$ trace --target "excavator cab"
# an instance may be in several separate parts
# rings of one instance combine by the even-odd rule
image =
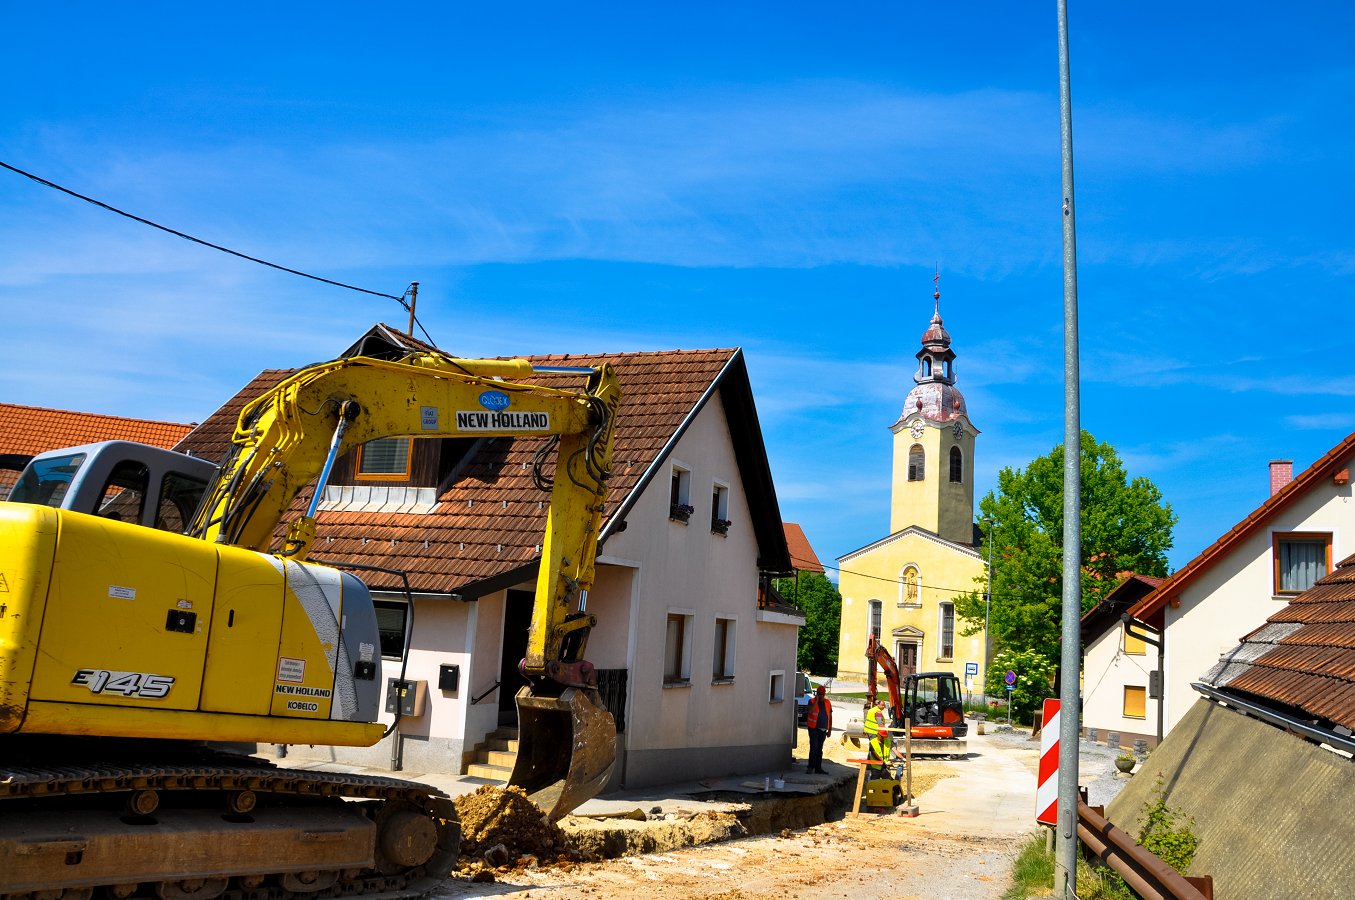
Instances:
[[[903,701],[904,716],[912,720],[914,737],[926,738],[960,738],[967,735],[967,725],[964,718],[963,698],[958,678],[951,672],[928,672],[908,675],[904,684]]]

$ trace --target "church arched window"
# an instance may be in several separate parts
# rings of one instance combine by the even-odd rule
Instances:
[[[924,480],[925,463],[925,452],[921,446],[916,444],[909,450],[908,465],[908,481],[920,481]]]
[[[932,361],[930,357],[924,357],[922,361],[922,373],[924,377],[930,377],[932,373]]]
[[[943,361],[943,374],[945,378],[951,378],[952,372],[951,361],[948,359]]]
[[[963,452],[959,447],[954,446],[950,449],[949,458],[949,480],[953,483],[963,483]]]

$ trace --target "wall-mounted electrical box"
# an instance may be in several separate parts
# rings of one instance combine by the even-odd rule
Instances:
[[[388,679],[385,711],[391,713],[399,712],[401,716],[417,717],[423,715],[426,707],[427,681]]]
[[[439,675],[438,686],[439,690],[450,692],[454,692],[458,689],[459,681],[459,665],[455,664],[441,664],[439,667]]]

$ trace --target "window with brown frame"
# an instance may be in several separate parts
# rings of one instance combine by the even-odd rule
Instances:
[[[1309,532],[1277,533],[1272,535],[1273,546],[1274,594],[1297,594],[1310,588],[1317,579],[1331,572],[1331,533]]]
[[[1127,718],[1146,718],[1146,687],[1126,685],[1124,689],[1123,702],[1123,715]]]
[[[372,440],[359,447],[356,474],[357,480],[386,481],[400,481],[410,478],[412,453],[412,440],[408,437],[392,437]]]

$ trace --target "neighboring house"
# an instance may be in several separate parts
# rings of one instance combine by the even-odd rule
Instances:
[[[623,393],[595,583],[588,595],[588,611],[599,619],[586,648],[620,732],[612,788],[787,768],[791,757],[797,630],[804,616],[778,600],[768,581],[792,569],[743,354],[724,349],[530,358],[538,366],[614,365]],[[312,559],[386,567],[407,573],[413,604],[401,592],[401,578],[381,572],[360,572],[379,604],[385,679],[403,676],[427,687],[422,714],[404,717],[395,736],[372,748],[291,747],[288,754],[351,763],[460,774],[500,725],[514,723],[518,663],[523,656],[548,499],[533,483],[531,465],[538,439],[420,439],[375,441],[338,461],[319,507]],[[211,458],[223,452],[242,404],[290,374],[276,370],[262,373],[201,426],[187,443]],[[346,353],[392,357],[425,346],[386,326],[376,326]],[[536,380],[559,387],[579,387],[579,376],[543,375]]]
[[[782,523],[793,569],[798,573],[803,573],[825,574],[825,569],[809,542],[800,525],[793,523]]]
[[[1108,807],[1108,818],[1133,835],[1159,792],[1200,840],[1189,874],[1210,874],[1217,897],[1349,897],[1355,880],[1355,854],[1350,853],[1349,808],[1355,790],[1355,604],[1355,556],[1282,605],[1273,606],[1265,621],[1198,678],[1195,696],[1180,721]],[[1262,605],[1274,603],[1272,591],[1264,584],[1258,599]],[[1309,490],[1321,493],[1322,485],[1309,484]]]
[[[109,440],[135,441],[163,448],[172,447],[192,430],[195,425],[164,422],[123,417],[0,403],[0,498],[7,497],[23,466],[36,454],[59,448]]]
[[[1090,740],[1106,740],[1112,746],[1132,747],[1135,740],[1145,740],[1150,747],[1158,744],[1157,725],[1158,703],[1149,687],[1158,666],[1157,648],[1138,637],[1126,633],[1120,617],[1163,582],[1163,578],[1126,573],[1126,578],[1081,618],[1081,638],[1083,649],[1083,680],[1082,719],[1085,733]]]
[[[940,316],[938,292],[936,311],[921,340],[914,386],[905,399],[900,417],[890,427],[894,437],[890,535],[839,558],[842,605],[838,678],[864,681],[867,637],[871,632],[893,653],[902,674],[920,671],[950,671],[963,678],[968,664],[980,673],[968,683],[981,686],[986,635],[960,636],[956,626],[954,596],[981,588],[975,581],[985,573],[974,522],[974,451],[978,431],[969,419],[963,397],[955,385],[954,353]]]
[[[1353,433],[1295,479],[1290,461],[1270,462],[1271,495],[1255,510],[1129,610],[1129,615],[1163,634],[1165,685],[1165,731],[1169,733],[1195,703],[1196,695],[1190,684],[1212,668],[1242,635],[1262,624],[1270,615],[1332,570],[1332,562],[1355,551],[1355,516],[1349,472],[1355,459],[1355,437]]]

